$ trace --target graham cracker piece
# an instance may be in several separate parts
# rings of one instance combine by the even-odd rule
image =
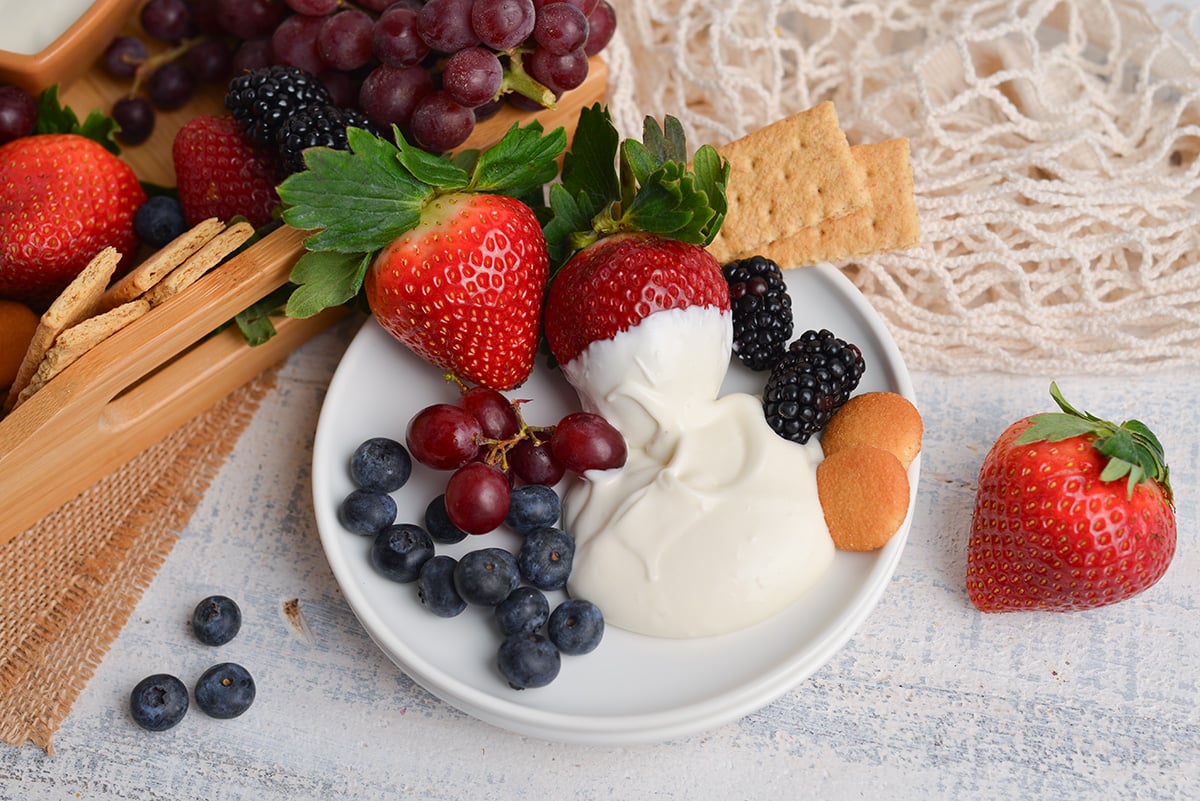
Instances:
[[[98,311],[105,312],[140,297],[169,273],[185,261],[224,228],[224,224],[216,218],[210,218],[199,223],[164,246],[108,288],[101,299]]]
[[[238,221],[213,237],[198,250],[149,289],[144,296],[152,307],[158,305],[183,291],[236,250],[253,235],[255,229],[246,221]]]
[[[46,383],[110,336],[149,311],[150,305],[145,299],[139,298],[108,311],[86,319],[60,333],[43,358],[29,385],[24,389],[18,398],[17,406],[32,395]]]
[[[845,215],[869,203],[863,170],[854,158],[832,102],[826,101],[808,110],[777,121],[717,150],[731,164],[727,191],[728,211],[720,231],[707,249],[722,263],[824,221]]]
[[[45,355],[59,334],[68,328],[93,315],[102,296],[123,255],[111,246],[105,248],[91,260],[54,301],[40,319],[32,340],[5,401],[5,410],[10,411],[14,408],[21,393],[31,381]]]
[[[914,247],[921,242],[908,140],[900,138],[877,143],[858,145],[850,149],[865,173],[870,202],[862,208],[844,216],[824,221],[761,247],[756,252],[773,260],[783,267],[799,267],[871,254]],[[742,253],[734,258],[744,258],[754,253]]]

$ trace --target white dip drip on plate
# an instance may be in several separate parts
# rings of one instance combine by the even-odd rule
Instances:
[[[830,566],[835,552],[818,500],[814,468],[823,456],[817,442],[802,446],[782,439],[767,426],[759,398],[741,392],[719,396],[731,355],[732,317],[713,308],[691,307],[651,314],[638,325],[608,340],[594,342],[562,369],[586,410],[602,415],[624,434],[630,450],[624,468],[590,472],[565,495],[564,524],[578,542],[569,593],[596,603],[610,625],[657,637],[686,638],[726,633],[758,623],[799,599]]]

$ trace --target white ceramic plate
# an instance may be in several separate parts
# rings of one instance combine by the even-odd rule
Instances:
[[[691,640],[658,639],[608,627],[599,649],[588,655],[564,658],[560,676],[548,687],[518,691],[508,687],[494,666],[499,637],[489,610],[473,607],[454,619],[437,618],[420,606],[414,585],[396,584],[377,575],[368,559],[370,539],[345,531],[337,520],[338,505],[353,488],[347,468],[353,449],[370,436],[389,436],[402,442],[409,417],[427,404],[454,400],[457,391],[443,381],[440,372],[416,358],[373,322],[368,322],[350,345],[331,382],[316,432],[313,472],[315,510],[323,548],[344,595],[369,635],[400,668],[437,697],[480,719],[521,734],[575,743],[624,744],[660,741],[704,731],[757,710],[792,689],[821,667],[850,637],[880,599],[902,553],[912,516],[884,549],[866,555],[838,551],[831,569],[806,597],[767,621],[734,634]],[[826,328],[861,347],[867,367],[858,391],[892,390],[913,399],[911,381],[898,350],[882,322],[853,284],[834,268],[825,266],[787,272],[798,334],[808,328]],[[523,410],[530,424],[551,424],[576,406],[574,393],[557,374],[539,367],[527,383],[509,396],[533,399]],[[399,509],[398,522],[421,522],[428,501],[444,490],[445,475],[416,465],[409,483],[394,494]],[[474,548],[496,545],[516,547],[516,536],[501,530],[438,550],[457,557]],[[738,367],[729,372],[726,389],[758,392],[765,378]],[[909,470],[914,500],[920,459]]]

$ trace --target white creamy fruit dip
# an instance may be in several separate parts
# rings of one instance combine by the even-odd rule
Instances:
[[[707,307],[655,312],[637,326],[609,340],[595,342],[562,369],[585,409],[602,415],[625,435],[630,450],[624,468],[590,472],[566,492],[563,521],[578,543],[568,591],[597,604],[610,625],[659,637],[686,638],[732,632],[765,619],[803,596],[831,564],[835,551],[819,503],[814,469],[823,456],[818,443],[802,446],[782,439],[767,426],[759,398],[741,393],[718,396],[731,356],[732,316]]]
[[[93,4],[93,0],[53,0],[47,3],[39,3],[28,0],[0,0],[0,17],[4,22],[0,27],[0,50],[23,55],[32,55],[38,53],[50,45],[61,35]]]

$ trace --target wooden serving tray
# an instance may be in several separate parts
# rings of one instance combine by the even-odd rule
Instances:
[[[235,328],[211,333],[242,310],[286,283],[296,260],[303,254],[303,232],[284,226],[210,272],[194,285],[123,329],[80,358],[0,422],[0,545],[10,540],[274,364],[346,313],[334,308],[307,320],[275,319],[278,334],[263,345],[250,347]],[[571,136],[581,108],[603,99],[607,85],[607,65],[594,56],[586,84],[564,95],[557,108],[534,115],[507,109],[479,125],[465,147],[483,148],[498,140],[515,121],[538,119],[547,130],[563,126]],[[176,131],[194,115],[221,112],[221,95],[214,92],[199,97],[185,109],[160,115],[155,132],[145,144],[121,153],[143,181],[171,187],[175,182],[170,148]],[[106,109],[126,89],[95,68],[61,95],[82,119],[92,108]]]

